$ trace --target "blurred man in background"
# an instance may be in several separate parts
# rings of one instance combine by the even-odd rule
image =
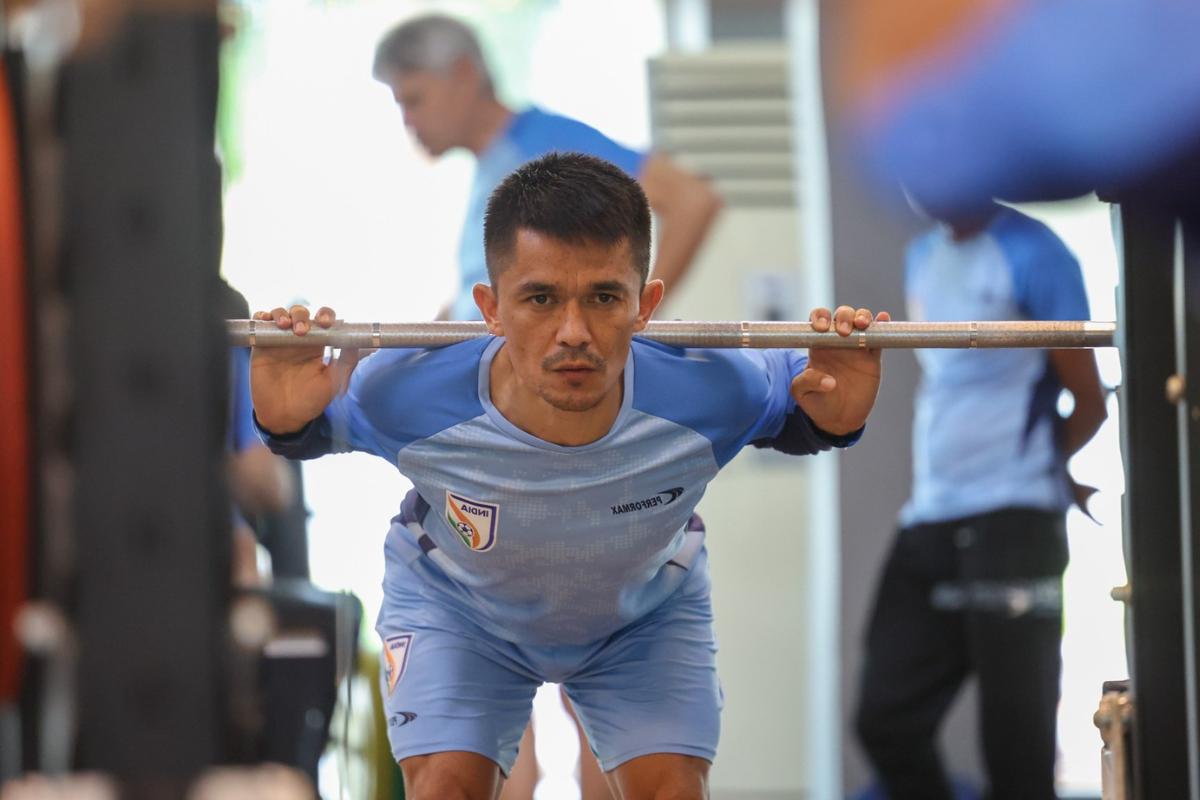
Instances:
[[[390,88],[412,135],[429,154],[436,157],[459,147],[470,151],[478,158],[459,250],[459,289],[441,316],[453,319],[481,319],[471,295],[474,284],[487,282],[482,236],[484,210],[491,191],[513,170],[530,160],[553,151],[579,151],[614,163],[641,183],[657,219],[657,248],[652,275],[665,283],[668,294],[682,281],[720,208],[720,199],[707,182],[684,170],[663,154],[638,152],[618,144],[586,124],[533,107],[518,112],[498,100],[493,81],[474,32],[457,19],[437,14],[413,18],[390,30],[377,45],[373,75]]]
[[[663,281],[668,293],[682,281],[721,207],[721,200],[707,182],[686,171],[663,154],[639,152],[620,145],[584,123],[533,107],[517,112],[500,101],[476,34],[465,24],[447,15],[429,14],[405,21],[388,32],[377,45],[373,68],[374,77],[390,88],[412,136],[431,156],[438,157],[458,147],[473,152],[477,161],[459,247],[457,292],[438,315],[441,319],[474,320],[482,319],[471,292],[476,283],[488,283],[483,242],[484,213],[490,193],[506,176],[523,164],[553,151],[581,152],[609,161],[640,181],[657,220],[657,247],[652,274]],[[530,797],[537,780],[532,733],[528,731],[521,747],[522,757],[505,788],[505,800]],[[585,800],[609,798],[607,785],[581,731],[581,780]]]
[[[900,530],[883,572],[869,625],[856,724],[860,739],[890,800],[950,800],[954,795],[936,749],[935,737],[942,718],[968,675],[978,678],[982,745],[993,800],[1053,800],[1061,637],[1062,575],[1068,560],[1064,514],[1074,500],[1084,505],[1087,493],[1067,476],[1066,461],[1094,435],[1106,417],[1105,400],[1092,350],[979,350],[916,350],[922,374],[913,429],[913,492],[900,515]],[[912,241],[906,256],[906,292],[911,320],[1088,320],[1089,310],[1079,265],[1063,243],[1044,225],[1010,208],[990,204],[971,211],[930,211],[941,224]],[[1073,411],[1063,419],[1056,406],[1063,388],[1073,395]]]

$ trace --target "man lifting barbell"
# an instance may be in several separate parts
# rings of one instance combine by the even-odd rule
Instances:
[[[636,339],[663,295],[661,281],[647,281],[650,235],[647,200],[636,182],[614,167],[585,155],[550,155],[516,170],[492,195],[484,233],[491,285],[477,285],[474,293],[491,335],[435,350],[401,349],[376,353],[358,366],[353,350],[326,364],[323,347],[254,348],[252,383],[257,418],[275,452],[299,458],[355,449],[391,460],[415,484],[386,538],[385,600],[378,622],[387,670],[383,683],[391,742],[412,798],[493,798],[512,763],[534,692],[543,681],[562,682],[615,789],[622,797],[705,796],[708,766],[716,751],[720,707],[703,528],[691,514],[710,480],[745,445],[759,442],[793,453],[811,453],[856,442],[879,390],[880,357],[878,349],[812,349],[808,359],[791,350],[734,351],[672,348]],[[293,307],[254,315],[301,336],[333,324],[334,312]],[[875,318],[868,309],[814,310],[813,329],[846,336],[869,327]]]

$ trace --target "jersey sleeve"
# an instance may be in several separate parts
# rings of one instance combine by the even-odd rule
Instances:
[[[629,148],[593,130],[595,136],[594,140],[588,143],[585,152],[614,164],[633,177],[639,177],[647,159],[647,153]]]
[[[645,152],[633,149],[618,143],[594,128],[580,121],[553,114],[537,112],[528,130],[522,131],[521,138],[527,157],[531,159],[550,152],[579,152],[599,158],[614,164],[634,178],[639,177],[647,157]]]
[[[804,371],[808,357],[795,350],[724,350],[682,349],[636,340],[636,408],[687,427],[708,439],[718,466],[726,465],[743,447],[753,444],[795,454],[808,454],[851,443],[858,437],[832,437],[816,428],[793,400],[790,389],[793,378]]]
[[[1090,311],[1080,265],[1064,243],[1043,223],[1024,217],[1012,219],[996,231],[996,239],[1012,267],[1015,299],[1018,305],[1032,320],[1069,320],[1080,321],[1090,319]]]
[[[787,418],[798,409],[790,390],[791,381],[804,370],[807,364],[807,357],[795,350],[744,350],[741,355],[757,365],[766,380],[766,390],[761,413],[743,444],[757,440],[773,438],[781,433]]]
[[[491,340],[488,336],[437,349],[392,349],[379,351],[365,358],[356,368],[346,392],[333,400],[319,417],[297,432],[281,436],[259,429],[274,452],[295,459],[312,459],[328,453],[355,451],[371,453],[394,463],[403,447],[484,413],[478,395],[478,377],[481,354]]]
[[[754,351],[742,351],[742,355],[757,364],[766,380],[766,391],[761,413],[750,430],[735,440],[733,450],[729,458],[748,443],[760,448],[769,448],[792,455],[810,455],[837,447],[846,447],[858,442],[863,429],[844,436],[836,436],[820,430],[797,404],[791,393],[791,382],[807,367],[808,357],[794,350],[758,350]]]
[[[865,430],[865,426],[853,432],[841,436],[828,433],[820,429],[798,405],[786,418],[780,432],[773,437],[756,440],[750,443],[757,448],[770,448],[789,455],[811,455],[832,449],[849,447],[857,443]]]
[[[750,443],[759,448],[769,448],[792,455],[810,455],[837,447],[851,446],[861,437],[862,429],[844,436],[836,436],[821,430],[795,401],[791,393],[791,381],[806,368],[808,359],[795,351],[785,350],[762,351],[768,370],[777,372],[771,381],[772,387],[779,385],[783,392],[776,390],[771,393],[778,397],[770,404],[768,413],[760,430],[762,435],[752,437]],[[779,415],[780,409],[784,412],[781,419]]]
[[[272,432],[264,427],[255,414],[254,423],[259,435],[273,453],[295,460],[309,460],[334,452],[345,452],[348,448],[337,449],[334,443],[327,415],[323,413],[320,417],[311,421],[298,431],[282,434]]]
[[[403,445],[393,437],[379,428],[372,419],[371,409],[363,406],[364,395],[374,395],[380,382],[386,379],[394,370],[390,368],[409,351],[397,349],[373,354],[361,362],[355,370],[347,391],[334,399],[320,416],[298,431],[286,434],[275,434],[263,428],[255,416],[254,423],[263,439],[274,453],[298,460],[314,459],[325,454],[355,451],[371,453],[392,460]]]

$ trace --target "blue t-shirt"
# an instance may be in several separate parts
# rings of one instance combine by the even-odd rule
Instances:
[[[230,359],[230,413],[227,437],[227,449],[234,454],[256,447],[262,447],[262,442],[255,430],[250,385],[250,350],[246,348],[231,348]]]
[[[589,444],[570,448],[541,440],[508,422],[490,401],[490,367],[504,339],[486,337],[439,349],[380,351],[359,364],[347,391],[301,432],[279,438],[264,434],[275,453],[302,458],[351,449],[373,453],[393,464],[415,484],[388,532],[387,549],[420,576],[425,597],[456,610],[499,637],[529,645],[576,645],[598,641],[654,609],[679,586],[702,547],[703,531],[688,530],[688,522],[709,481],[749,442],[787,438],[788,451],[812,453],[854,441],[823,436],[797,407],[789,391],[792,378],[803,370],[807,359],[793,351],[683,350],[635,339],[623,373],[623,404],[608,434]],[[386,574],[383,616],[388,615],[387,586],[398,577]]]
[[[230,395],[229,416],[226,439],[226,449],[230,454],[239,455],[254,448],[260,448],[264,445],[256,430],[253,414],[250,380],[250,348],[231,348],[230,357]],[[233,523],[235,527],[247,523],[235,505],[232,509]]]
[[[513,115],[508,126],[478,158],[459,246],[459,281],[450,316],[456,320],[479,320],[481,316],[472,296],[472,289],[476,283],[488,283],[483,241],[484,217],[488,200],[493,190],[510,174],[525,163],[552,152],[580,152],[609,161],[636,178],[641,171],[646,155],[618,144],[584,123],[534,108]]]
[[[915,351],[922,370],[913,429],[913,492],[901,513],[901,524],[938,522],[1014,506],[1064,511],[1071,501],[1063,456],[1057,444],[1057,399],[1061,388],[1045,350],[1029,349],[987,350],[926,349]],[[907,249],[906,290],[909,317],[915,321],[1024,320],[1086,320],[1090,317],[1080,266],[1066,247],[1045,225],[1009,208],[1003,208],[983,233],[958,243],[940,226],[915,239]]]

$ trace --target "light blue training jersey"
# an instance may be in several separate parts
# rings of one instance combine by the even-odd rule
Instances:
[[[1056,442],[1058,424],[1057,401],[1061,388],[1046,351],[1033,349],[985,350],[924,349],[915,351],[923,373],[917,394],[913,436],[913,492],[901,513],[901,525],[944,521],[1013,506],[1065,511],[1071,500],[1063,456]],[[1079,264],[1061,241],[1043,224],[1010,208],[1003,208],[983,233],[958,243],[943,226],[915,238],[906,252],[906,291],[909,317],[916,321],[1027,320],[1087,320],[1090,314]]]
[[[644,153],[624,147],[582,122],[534,108],[513,115],[504,131],[478,157],[459,245],[459,280],[450,318],[457,320],[479,320],[481,316],[472,296],[472,289],[476,283],[488,284],[483,242],[484,217],[490,194],[508,175],[527,162],[552,152],[579,152],[612,162],[634,178],[638,177],[646,157]]]
[[[793,351],[682,350],[635,339],[623,373],[623,404],[611,429],[601,440],[568,448],[541,440],[507,421],[490,401],[490,366],[504,339],[486,337],[439,349],[379,351],[359,364],[348,390],[301,432],[279,438],[263,432],[274,451],[293,457],[313,457],[328,452],[356,450],[374,453],[395,465],[415,485],[388,533],[387,550],[411,568],[404,576],[387,575],[384,582],[420,576],[425,597],[453,608],[495,636],[527,645],[577,645],[598,641],[653,610],[678,588],[702,548],[703,531],[688,530],[688,522],[708,483],[743,446],[766,439],[788,452],[808,453],[853,443],[858,436],[830,437],[815,429],[790,396],[790,380],[802,371],[807,358]]]

